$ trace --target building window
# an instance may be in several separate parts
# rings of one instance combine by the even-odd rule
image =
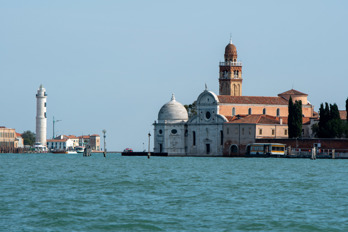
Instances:
[[[47,103],[45,101],[44,107],[48,106],[47,105]]]
[[[177,130],[176,129],[172,129],[171,132],[173,134],[177,134]]]
[[[280,115],[280,110],[281,109],[277,108],[277,117],[281,116]]]
[[[259,129],[259,135],[262,135],[262,129]]]
[[[248,114],[251,115],[252,113],[252,109],[250,107],[248,110]]]
[[[288,130],[286,129],[285,128],[284,135],[288,135]]]
[[[275,131],[276,130],[272,129],[272,135],[275,135]]]
[[[232,110],[232,116],[235,116],[236,114],[235,107],[233,107]]]
[[[220,145],[223,145],[223,132],[221,129],[220,134]]]
[[[265,116],[266,112],[266,108],[263,109],[263,113]]]
[[[47,118],[46,113],[45,111],[44,116],[46,118]]]
[[[196,134],[194,130],[193,132],[193,146],[197,145],[196,144]]]
[[[159,132],[157,132],[161,135],[162,134],[162,130],[159,130]]]

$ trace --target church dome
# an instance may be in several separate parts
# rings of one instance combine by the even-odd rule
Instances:
[[[231,43],[233,42],[231,41],[225,48],[225,61],[233,61],[235,62],[237,58],[237,50],[235,45]]]
[[[187,111],[183,105],[175,100],[174,93],[171,100],[172,101],[170,101],[164,105],[163,105],[158,114],[158,119],[159,121],[164,120],[175,122],[187,121],[188,119],[188,115]]]

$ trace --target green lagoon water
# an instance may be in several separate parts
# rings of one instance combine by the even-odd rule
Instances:
[[[138,157],[123,157],[118,154],[108,154],[107,159],[101,154],[96,154],[91,157],[84,157],[80,155],[50,154],[0,154],[0,231],[348,231],[348,160],[325,160],[258,158],[206,158]]]

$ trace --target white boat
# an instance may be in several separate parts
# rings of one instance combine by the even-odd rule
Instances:
[[[75,151],[66,151],[66,154],[77,154],[79,152]]]
[[[75,148],[77,154],[78,153],[83,153],[85,149],[84,147],[80,146],[79,146]]]

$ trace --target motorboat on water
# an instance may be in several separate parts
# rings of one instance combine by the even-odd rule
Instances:
[[[79,146],[75,148],[77,154],[78,153],[83,153],[85,149],[83,146]]]

